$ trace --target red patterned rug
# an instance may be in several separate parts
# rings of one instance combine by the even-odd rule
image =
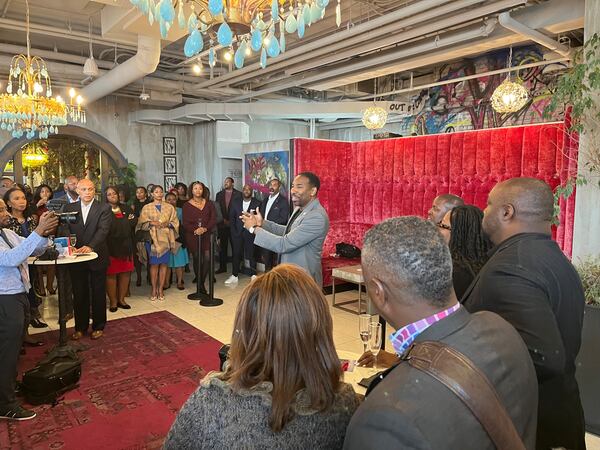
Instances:
[[[79,388],[69,392],[57,406],[42,405],[34,408],[38,415],[34,420],[19,423],[0,421],[0,449],[87,449],[156,449],[160,447],[179,409],[207,372],[218,369],[219,361],[217,353],[221,343],[168,312],[158,312],[139,316],[111,321],[107,325],[104,337],[96,342],[84,337],[81,342],[87,348],[79,354],[83,361],[82,376]],[[58,331],[34,335],[47,343],[46,347],[27,349],[27,354],[20,359],[19,372],[29,369],[44,356],[44,351],[58,341]]]

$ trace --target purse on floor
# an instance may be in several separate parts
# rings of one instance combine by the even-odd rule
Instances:
[[[77,387],[81,374],[81,362],[74,351],[65,347],[59,347],[51,351],[46,358],[41,361],[33,368],[24,373],[20,385],[21,391],[28,403],[34,405],[47,404],[56,405],[59,399],[64,393]]]

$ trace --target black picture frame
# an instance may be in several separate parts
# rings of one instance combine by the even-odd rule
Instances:
[[[170,174],[177,174],[177,160],[176,156],[164,156],[163,158],[164,172],[165,175]]]
[[[171,189],[175,187],[175,185],[177,182],[177,176],[175,175],[164,175],[164,186],[165,192],[167,192]]]
[[[174,137],[163,137],[163,155],[176,155],[176,138]]]

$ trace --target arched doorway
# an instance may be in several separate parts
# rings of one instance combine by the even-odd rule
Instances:
[[[74,125],[68,125],[60,128],[60,133],[52,136],[47,140],[56,144],[57,142],[68,141],[81,144],[82,152],[85,152],[85,148],[91,149],[91,153],[97,152],[98,156],[96,174],[101,188],[108,184],[109,178],[116,168],[122,168],[127,166],[127,160],[119,150],[108,140],[102,136],[86,128],[79,127]],[[23,137],[18,139],[13,139],[6,144],[0,151],[0,168],[4,170],[9,161],[13,161],[12,169],[12,173],[4,173],[2,174],[14,177],[15,181],[21,182],[23,175],[28,175],[23,170],[23,165],[21,159],[21,150],[31,143],[37,142],[37,139],[28,139]],[[60,175],[70,175],[74,173],[61,173]],[[82,176],[82,174],[76,174],[75,175]]]

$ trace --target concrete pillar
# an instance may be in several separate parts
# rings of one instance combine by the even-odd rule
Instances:
[[[573,246],[573,262],[590,255],[600,256],[600,187],[598,183],[600,176],[589,177],[590,183],[577,189],[575,212]],[[579,158],[578,163],[580,173],[588,175],[585,166],[587,158],[587,148],[600,145],[600,128],[596,121],[592,121],[595,125],[587,129],[587,132],[580,136]],[[600,0],[586,0],[585,11],[585,39],[590,38],[595,33],[600,34]]]

